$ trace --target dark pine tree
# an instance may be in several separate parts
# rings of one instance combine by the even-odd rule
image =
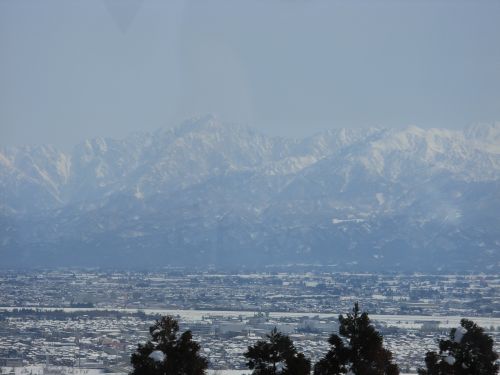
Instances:
[[[305,357],[303,353],[299,353],[293,344],[292,340],[286,335],[279,333],[275,327],[267,336],[267,340],[259,340],[253,346],[249,346],[248,351],[243,354],[248,360],[247,366],[253,371],[253,375],[309,375],[311,368],[310,360]]]
[[[179,328],[177,321],[169,315],[156,321],[154,325],[150,327],[150,332],[152,339],[143,345],[139,344],[137,350],[131,355],[131,364],[134,366],[131,375],[204,375],[208,366],[208,361],[199,354],[200,349],[200,345],[192,339],[192,335],[190,331],[186,331],[179,336],[178,334]]]
[[[418,371],[420,375],[493,375],[498,374],[498,365],[496,362],[498,356],[493,349],[493,339],[483,332],[485,331],[472,321],[462,318],[460,327],[454,328],[450,331],[449,339],[439,341],[439,354],[433,351],[427,353],[425,358],[426,368]]]
[[[330,349],[325,356],[314,367],[314,375],[331,375],[344,374],[367,375],[396,375],[400,373],[397,365],[392,363],[392,353],[383,347],[383,338],[375,329],[371,324],[367,312],[360,313],[359,306],[356,302],[352,312],[345,317],[341,315],[339,317],[339,335],[332,334],[329,339]]]

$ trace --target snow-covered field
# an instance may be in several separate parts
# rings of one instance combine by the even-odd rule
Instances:
[[[43,311],[47,311],[62,310],[66,312],[89,311],[104,311],[108,310],[134,313],[142,310],[145,314],[158,315],[156,314],[178,316],[187,321],[200,321],[203,317],[212,316],[216,316],[232,318],[237,318],[240,316],[247,318],[254,316],[257,311],[229,311],[207,310],[184,310],[162,309],[127,309],[119,308],[115,309],[95,308],[63,308],[41,307],[27,307],[0,307],[0,311],[10,311],[21,308],[28,309],[37,309]],[[371,320],[387,324],[387,325],[402,328],[419,328],[424,321],[439,321],[442,328],[453,328],[458,326],[461,318],[468,318],[472,320],[482,327],[500,327],[500,318],[484,317],[450,316],[446,316],[410,315],[370,315]],[[319,316],[320,318],[337,317],[340,313],[318,313],[296,312],[270,312],[270,317],[274,318],[314,316]]]

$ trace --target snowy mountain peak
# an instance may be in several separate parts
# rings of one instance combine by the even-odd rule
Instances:
[[[285,256],[303,263],[305,254],[314,262],[337,262],[338,255],[362,263],[363,256],[374,249],[387,261],[402,260],[399,252],[408,252],[418,259],[420,251],[433,260],[443,252],[455,251],[472,255],[465,267],[480,263],[476,253],[482,254],[481,262],[498,262],[500,191],[500,124],[472,126],[464,130],[424,129],[413,126],[403,129],[334,129],[303,139],[269,137],[241,126],[224,124],[213,116],[188,120],[179,127],[149,133],[135,133],[124,139],[94,138],[77,145],[71,153],[64,153],[51,146],[25,146],[0,149],[1,239],[0,251],[14,251],[11,260],[15,263],[15,249],[31,252],[65,251],[67,243],[73,249],[114,253],[132,248],[156,252],[157,257],[180,250],[191,256],[174,258],[189,263],[198,256],[208,263],[210,251],[223,252],[229,263],[232,254],[246,251],[262,261]],[[425,261],[415,261],[415,267]]]
[[[465,134],[467,138],[478,138],[485,141],[492,141],[497,140],[500,135],[500,122],[493,123],[483,123],[471,125],[465,128]]]

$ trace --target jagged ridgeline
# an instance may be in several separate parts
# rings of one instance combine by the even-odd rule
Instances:
[[[291,264],[337,265],[333,269],[346,270],[359,269],[433,271],[439,270],[486,271],[499,267],[500,230],[500,124],[472,126],[462,131],[417,128],[332,130],[304,139],[269,137],[246,128],[224,124],[212,117],[191,120],[175,128],[149,133],[137,133],[121,140],[98,138],[81,143],[68,154],[49,146],[28,146],[0,149],[0,252],[3,266],[84,266],[143,267],[173,265],[231,267],[245,265],[251,267]]]

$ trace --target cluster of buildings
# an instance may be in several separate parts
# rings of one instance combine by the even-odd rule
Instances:
[[[349,310],[355,300],[361,301],[365,309],[375,314],[390,314],[457,315],[500,316],[500,277],[496,275],[428,275],[317,273],[245,273],[237,274],[200,272],[196,273],[179,270],[167,270],[155,272],[109,272],[103,271],[51,270],[43,272],[0,271],[0,306],[92,307],[133,308],[243,310],[249,311],[339,312]]]
[[[327,352],[329,335],[338,331],[338,314],[350,312],[355,301],[360,301],[362,309],[368,311],[376,327],[384,336],[384,345],[393,352],[396,361],[404,371],[413,372],[422,365],[426,350],[437,350],[437,341],[458,325],[460,317],[471,317],[493,337],[497,346],[500,341],[500,277],[492,275],[471,276],[467,275],[369,275],[310,273],[299,274],[271,273],[256,274],[187,273],[179,270],[149,273],[62,270],[27,273],[0,271],[0,367],[12,368],[38,364],[48,368],[63,366],[79,369],[102,369],[114,373],[128,373],[131,353],[149,338],[149,327],[159,316],[169,314],[177,317],[182,330],[190,329],[200,343],[212,369],[245,369],[247,364],[243,355],[248,346],[261,339],[275,327],[290,336],[298,349],[315,362]]]

